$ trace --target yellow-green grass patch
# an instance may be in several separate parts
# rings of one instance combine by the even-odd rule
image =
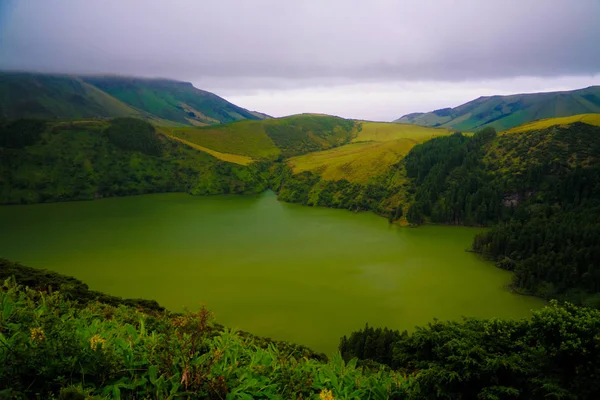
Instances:
[[[364,183],[372,177],[385,173],[388,168],[402,159],[418,141],[406,138],[397,140],[384,142],[367,142],[353,143],[331,149],[290,158],[288,162],[294,173],[300,173],[306,171],[317,173],[325,180],[338,180],[345,179],[351,182]]]
[[[432,138],[436,136],[445,135],[452,133],[448,129],[442,128],[434,128],[408,124],[377,122],[362,122],[358,134],[351,142],[377,141],[380,142],[401,139],[412,139],[421,142]]]
[[[255,161],[250,157],[241,155],[225,153],[219,152],[199,145],[174,136],[170,136],[170,138],[186,145],[197,150],[205,152],[221,160],[232,163],[243,165],[247,165]]]
[[[523,132],[533,130],[539,130],[548,128],[557,125],[568,125],[577,122],[581,122],[593,125],[600,126],[600,114],[579,114],[574,116],[553,118],[539,120],[527,123],[508,130],[502,133],[509,134]]]
[[[272,159],[278,156],[280,152],[271,139],[265,132],[262,121],[242,121],[231,124],[217,126],[199,127],[160,128],[159,130],[163,133],[220,153],[245,156],[255,159]]]

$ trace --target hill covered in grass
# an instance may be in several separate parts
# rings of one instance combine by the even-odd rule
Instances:
[[[503,132],[507,134],[536,130],[540,130],[555,126],[566,126],[576,122],[580,122],[596,126],[600,126],[600,113],[598,114],[580,114],[567,117],[551,118],[539,120],[524,124]]]
[[[0,125],[0,204],[10,204],[92,199],[101,197],[176,191],[197,194],[254,193],[266,190],[267,182],[255,169],[220,160],[207,153],[158,133],[152,125],[142,120],[131,118],[119,118],[109,121],[88,120],[63,122],[28,120],[15,120]]]
[[[399,124],[363,121],[357,123],[357,133],[348,144],[331,149],[307,154],[290,158],[287,162],[295,174],[307,171],[317,174],[324,180],[345,180],[358,183],[367,183],[370,179],[386,172],[390,167],[398,162],[417,144],[437,136],[450,134],[449,130],[423,127],[407,124]]]
[[[212,93],[195,88],[191,83],[162,79],[148,79],[129,77],[107,76],[84,76],[83,80],[125,103],[133,107],[144,111],[159,118],[185,125],[211,125],[232,122],[247,119],[254,120],[263,119],[260,115],[237,106]]]
[[[412,113],[399,118],[396,122],[436,127],[442,127],[462,131],[474,131],[486,127],[492,127],[499,131],[506,130],[535,120],[570,116],[589,113],[600,113],[600,86],[592,86],[587,88],[572,91],[522,94],[503,96],[484,96],[454,108],[446,108],[426,113]]]
[[[122,117],[126,116],[143,117],[142,110],[137,110],[88,83],[78,78],[62,75],[49,75],[25,73],[16,73],[0,72],[0,118],[14,119],[23,117],[49,119],[73,119],[107,117]]]
[[[259,121],[242,121],[230,124],[206,127],[187,127],[161,128],[160,131],[170,136],[222,153],[239,155],[249,157],[255,160],[270,160],[332,148],[348,143],[356,136],[357,123],[354,121],[327,115],[300,114],[281,118],[276,118]]]
[[[195,88],[191,83],[162,79],[149,79],[113,76],[109,77],[92,76],[55,75],[18,72],[0,72],[0,118],[12,119],[19,118],[64,119],[131,117],[143,118],[159,126],[208,125],[226,123],[246,119],[257,120],[265,118],[262,114],[248,111],[229,102],[212,93]]]

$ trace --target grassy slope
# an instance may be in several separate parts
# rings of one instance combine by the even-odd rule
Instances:
[[[36,143],[22,148],[0,148],[0,204],[41,202],[92,199],[99,197],[174,191],[185,191],[195,194],[252,193],[266,189],[266,182],[251,169],[238,165],[221,161],[205,152],[201,152],[159,134],[162,150],[160,157],[121,149],[110,142],[103,133],[110,123],[101,121],[82,121],[56,124],[50,126]]]
[[[383,174],[393,165],[399,162],[410,150],[414,145],[439,135],[444,135],[450,132],[445,129],[436,129],[407,124],[400,124],[373,122],[361,122],[356,136],[352,139],[352,143],[324,151],[311,153],[291,158],[288,162],[294,173],[310,171],[319,175],[324,180],[338,180],[345,179],[351,182],[366,183],[371,178]]]
[[[438,126],[465,131],[472,131],[488,126],[501,130],[509,129],[539,119],[570,116],[578,114],[591,113],[600,113],[600,85],[573,91],[525,94],[520,94],[505,96],[482,97],[452,109],[443,109],[421,114],[417,113],[407,115],[400,118],[395,122],[411,123],[426,126]]]
[[[199,128],[200,127],[189,127],[171,128],[167,129],[159,128],[160,131],[166,134],[218,152],[238,155],[250,157],[256,159],[270,159],[275,158],[281,153],[273,142],[266,134],[264,130],[264,121],[242,121],[231,124]]]
[[[133,116],[142,116],[142,113],[93,86],[86,83],[75,77],[66,76],[0,72],[0,117],[10,118],[29,117],[53,119],[60,118],[87,118]]]
[[[263,114],[249,111],[228,102],[215,94],[197,89],[189,83],[167,80],[116,77],[74,76],[0,71],[0,118],[34,118],[57,119],[106,118],[129,116],[143,118],[158,126],[200,126],[224,123],[247,119],[256,120],[266,118]]]
[[[305,114],[260,121],[241,121],[220,126],[198,127],[160,128],[160,131],[170,136],[175,137],[218,152],[246,156],[255,159],[273,160],[280,156],[288,156],[331,148],[347,143],[355,137],[355,122],[332,116]]]
[[[600,114],[581,114],[567,117],[543,119],[535,121],[513,128],[504,132],[508,134],[528,131],[545,129],[557,125],[568,125],[577,122],[581,122],[596,126],[600,126]]]
[[[172,139],[180,142],[190,147],[195,149],[209,154],[223,161],[243,165],[247,165],[255,161],[250,157],[241,155],[225,153],[219,152],[196,144],[180,138],[173,136]]]
[[[427,140],[440,135],[448,134],[448,130],[443,128],[439,129],[433,129],[416,125],[408,124],[397,124],[382,122],[370,122],[366,121],[361,123],[361,128],[357,135],[352,142],[378,141],[379,142],[401,139],[407,139],[414,140],[419,142]]]
[[[524,188],[518,186],[521,181],[526,178],[530,170],[555,164],[561,167],[546,173],[548,177],[576,168],[585,169],[597,165],[600,161],[600,130],[597,125],[586,124],[578,121],[573,121],[569,124],[553,124],[547,128],[544,123],[537,129],[527,129],[508,135],[500,135],[491,143],[487,147],[484,162],[488,170],[493,171],[497,179],[503,181],[506,191],[521,192]],[[547,186],[542,189],[550,190],[552,186]]]
[[[205,125],[225,123],[246,119],[262,119],[258,115],[235,105],[212,93],[195,88],[191,83],[160,79],[149,79],[122,77],[95,77],[82,78],[87,82],[97,87],[124,102],[136,108],[147,112],[164,119],[187,125]]]

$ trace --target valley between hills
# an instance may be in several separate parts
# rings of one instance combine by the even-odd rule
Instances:
[[[600,391],[600,219],[600,87],[565,92],[480,98],[459,107],[407,115],[394,122],[363,121],[318,114],[303,114],[277,118],[245,109],[184,82],[120,77],[51,75],[5,72],[0,76],[0,214],[6,222],[0,231],[0,271],[3,282],[0,292],[0,398],[90,398],[220,398],[312,398],[335,393],[335,398],[558,398],[593,399]],[[206,308],[196,308],[203,291],[217,304],[217,321]],[[154,301],[159,294],[168,302],[180,288],[177,300],[195,308],[192,312]],[[254,327],[258,332],[237,331],[236,324]],[[207,197],[192,201],[181,193]],[[224,327],[219,321],[219,312],[228,319]],[[122,287],[110,286],[122,278]]]

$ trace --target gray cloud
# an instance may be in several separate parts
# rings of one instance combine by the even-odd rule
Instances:
[[[499,1],[463,0],[366,1],[344,0],[215,0],[195,1],[111,0],[107,1],[49,0],[9,1],[2,10],[0,34],[0,68],[80,73],[115,73],[176,78],[210,83],[232,80],[248,87],[285,86],[286,79],[325,84],[331,81],[364,82],[394,80],[435,80],[454,81],[529,76],[591,75],[600,72],[600,23],[600,0],[509,0]]]

